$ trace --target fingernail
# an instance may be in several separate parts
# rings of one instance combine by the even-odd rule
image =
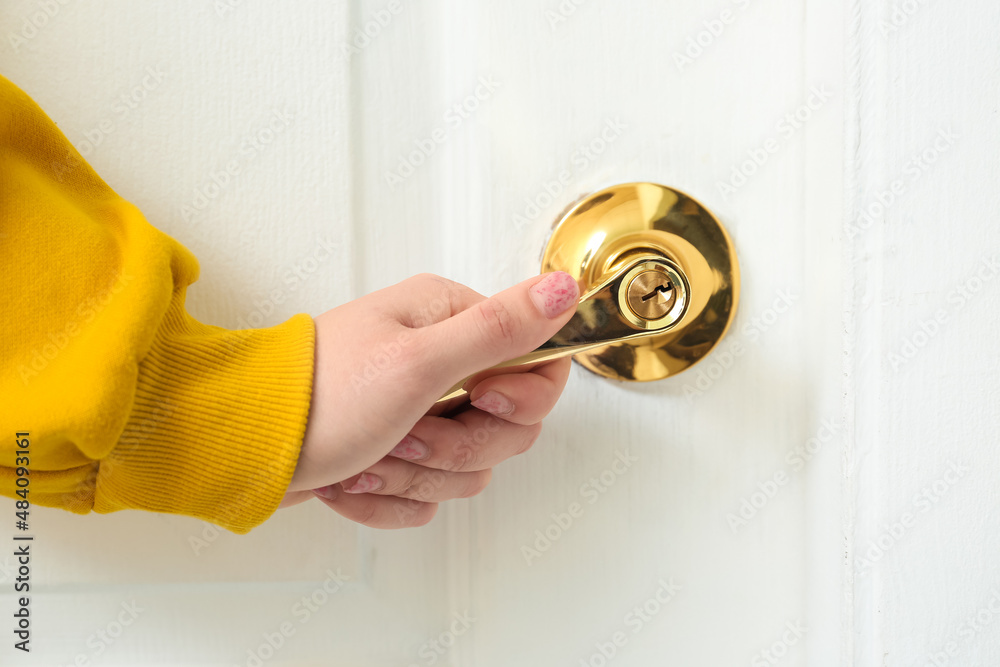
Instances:
[[[317,489],[313,489],[314,494],[315,494],[329,500],[335,500],[338,494],[338,490],[339,484],[332,484]]]
[[[355,494],[371,492],[381,488],[383,484],[383,480],[376,475],[369,473],[362,473],[356,482],[349,488],[344,488],[345,492]]]
[[[491,390],[485,393],[471,403],[474,407],[498,416],[508,415],[512,413],[514,409],[514,405],[510,399],[504,395],[496,391]]]
[[[429,456],[429,448],[423,441],[411,435],[406,435],[387,455],[402,459],[413,461],[425,459]]]
[[[568,273],[557,271],[548,274],[540,281],[529,289],[530,297],[538,310],[548,318],[555,318],[577,302],[579,297],[579,288],[575,280]]]

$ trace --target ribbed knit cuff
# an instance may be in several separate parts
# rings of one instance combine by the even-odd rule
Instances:
[[[104,513],[130,508],[194,516],[237,533],[246,533],[267,519],[277,509],[294,473],[306,426],[312,389],[315,335],[313,318],[302,313],[273,328],[234,331],[205,325],[191,318],[183,308],[183,299],[175,294],[150,350],[140,363],[134,405],[117,447],[100,462],[93,511]]]

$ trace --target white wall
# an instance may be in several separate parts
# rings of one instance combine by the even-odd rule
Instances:
[[[844,389],[852,435],[846,443],[849,537],[852,548],[854,658],[862,665],[926,665],[933,655],[939,665],[984,665],[1000,663],[1000,561],[997,426],[1000,422],[998,333],[1000,234],[995,221],[999,192],[996,183],[997,156],[1000,152],[1000,125],[997,115],[1000,57],[995,35],[1000,9],[989,3],[895,3],[909,12],[863,3],[853,6],[847,62],[852,94],[848,142],[848,218],[865,221],[845,249],[851,273],[846,296]],[[858,216],[883,198],[887,202],[897,181],[895,200],[872,225]]]

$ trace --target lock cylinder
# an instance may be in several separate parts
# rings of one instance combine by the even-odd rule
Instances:
[[[619,309],[623,317],[636,326],[644,330],[663,329],[667,324],[679,321],[688,302],[689,287],[682,273],[676,265],[665,259],[655,259],[638,263],[623,276],[618,294]]]
[[[570,206],[556,223],[542,255],[541,272],[564,270],[586,288],[638,256],[643,256],[652,264],[635,267],[625,281],[619,299],[620,312],[634,327],[655,330],[654,335],[591,348],[574,355],[574,361],[603,377],[629,381],[653,381],[675,375],[698,363],[722,340],[735,316],[739,295],[740,275],[735,248],[723,225],[700,203],[683,192],[657,183],[637,182],[612,186],[590,194]],[[676,310],[678,301],[684,304],[683,312]],[[671,326],[658,329],[666,321]],[[680,312],[678,321],[671,321]]]
[[[566,356],[603,377],[629,381],[652,381],[678,374],[704,358],[722,339],[734,318],[739,296],[739,270],[734,246],[722,224],[698,202],[680,191],[653,183],[624,183],[593,193],[570,207],[555,227],[542,256],[542,272],[565,271],[577,280],[583,294],[572,318],[559,332],[536,350],[472,377],[481,377],[514,366],[524,366]],[[438,403],[463,395],[471,377],[457,383]]]

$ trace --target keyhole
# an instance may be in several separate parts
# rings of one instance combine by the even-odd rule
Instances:
[[[665,271],[657,269],[648,269],[639,273],[628,283],[624,307],[640,319],[653,321],[665,317],[683,289],[680,285],[675,285],[673,280]]]
[[[655,288],[648,294],[642,297],[641,300],[644,302],[655,297],[658,293],[662,293],[666,294],[672,289],[671,286],[661,284]]]

